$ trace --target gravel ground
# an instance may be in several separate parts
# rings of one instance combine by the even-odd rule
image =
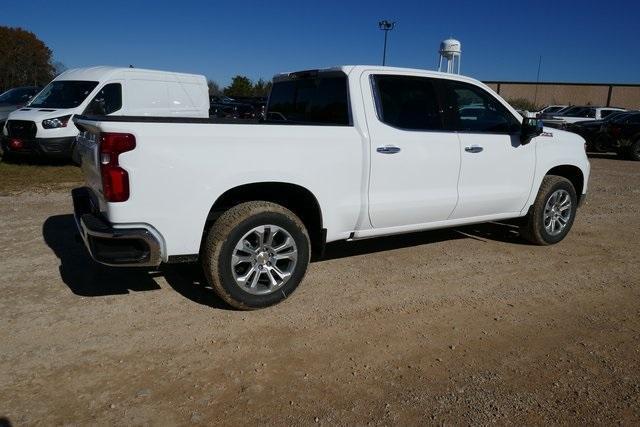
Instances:
[[[0,196],[0,424],[316,424],[548,424],[636,424],[640,423],[640,271],[637,260],[640,249],[638,214],[640,207],[640,164],[603,157],[593,159],[590,195],[566,241],[552,247],[527,246],[508,225],[490,224],[351,243],[331,244],[326,259],[312,264],[306,279],[290,299],[273,308],[252,312],[231,311],[201,283],[197,269],[191,266],[166,267],[157,272],[111,269],[93,264],[75,238],[68,191],[63,190]]]

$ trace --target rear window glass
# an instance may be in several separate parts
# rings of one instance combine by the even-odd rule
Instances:
[[[269,99],[266,117],[267,121],[297,124],[316,124],[346,126],[350,124],[348,97],[347,78],[343,73],[321,74],[310,77],[294,78],[290,80],[276,81],[273,85]]]

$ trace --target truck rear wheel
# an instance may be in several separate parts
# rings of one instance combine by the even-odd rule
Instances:
[[[568,179],[559,176],[549,175],[544,177],[537,196],[523,225],[520,230],[521,236],[533,243],[539,245],[548,245],[556,243],[564,239],[570,230],[574,221],[577,209],[577,198],[574,186]]]
[[[270,202],[254,201],[240,204],[226,211],[215,221],[206,238],[202,256],[202,265],[206,279],[220,297],[234,308],[248,310],[267,307],[278,303],[292,294],[302,280],[306,272],[310,255],[310,241],[306,228],[297,216],[286,208]]]

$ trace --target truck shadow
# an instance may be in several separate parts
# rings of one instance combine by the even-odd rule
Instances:
[[[59,272],[62,280],[74,294],[86,297],[95,297],[126,294],[133,292],[153,291],[162,289],[155,279],[162,276],[171,288],[184,297],[199,304],[219,309],[233,309],[214,294],[212,289],[206,285],[201,269],[197,264],[162,265],[159,269],[137,268],[113,268],[99,264],[91,259],[78,235],[73,216],[69,214],[49,217],[43,225],[42,231],[45,242],[60,260]],[[486,223],[453,229],[436,230],[349,242],[344,241],[327,244],[324,256],[311,262],[322,262],[347,257],[374,253],[459,239],[473,239],[480,242],[499,241],[514,244],[527,244],[518,234],[516,226],[504,223]]]
[[[160,269],[138,268],[115,268],[102,265],[92,260],[78,235],[73,215],[57,215],[48,218],[43,225],[42,232],[45,242],[53,251],[60,261],[59,271],[61,279],[75,295],[87,297],[96,297],[127,294],[131,292],[139,292],[160,290],[161,288],[155,279],[159,277],[164,277],[170,287],[181,295],[197,303],[220,309],[229,309],[230,307],[217,297],[212,289],[206,287],[198,266],[194,264],[180,265],[163,265]]]
[[[73,215],[57,215],[48,218],[43,225],[42,231],[45,242],[53,251],[60,261],[59,271],[61,278],[74,294],[89,297],[126,294],[132,291],[137,292],[161,289],[155,281],[152,273],[145,269],[131,268],[117,269],[101,265],[91,259],[78,234]]]
[[[521,238],[516,225],[505,223],[491,222],[455,228],[434,230],[354,241],[340,241],[327,244],[324,256],[312,261],[319,262],[353,256],[436,243],[446,241],[469,238],[480,242],[495,241],[514,244],[529,244]]]

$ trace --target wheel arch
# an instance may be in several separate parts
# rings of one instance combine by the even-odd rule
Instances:
[[[550,175],[554,175],[563,177],[567,179],[571,182],[575,189],[579,204],[583,196],[584,182],[584,173],[578,166],[567,164],[552,167],[546,172],[545,176]]]
[[[218,197],[211,207],[207,216],[205,230],[224,212],[235,205],[250,201],[266,201],[276,203],[290,210],[299,217],[307,229],[311,240],[312,254],[320,256],[323,252],[326,240],[326,231],[323,227],[323,217],[321,208],[317,198],[311,191],[300,185],[285,182],[269,181],[267,182],[258,182],[239,185],[226,191]],[[205,234],[203,231],[203,240]]]

